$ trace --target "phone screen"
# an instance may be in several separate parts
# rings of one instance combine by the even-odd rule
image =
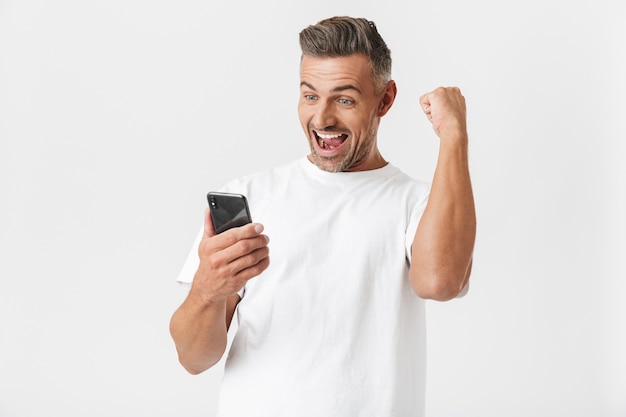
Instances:
[[[213,223],[216,233],[221,233],[231,228],[242,226],[252,222],[246,198],[244,195],[239,194],[208,192],[207,197]]]

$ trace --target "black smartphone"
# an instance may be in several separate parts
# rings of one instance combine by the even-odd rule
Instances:
[[[207,195],[208,202],[214,227],[217,234],[221,233],[231,228],[245,225],[252,222],[246,197],[241,194],[210,192]]]

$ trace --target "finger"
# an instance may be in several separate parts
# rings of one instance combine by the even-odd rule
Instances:
[[[242,240],[224,250],[212,252],[211,257],[207,264],[214,271],[213,274],[217,274],[223,277],[230,277],[236,285],[237,282],[241,283],[262,272],[269,264],[269,248],[266,246],[269,240],[266,235],[261,235],[255,238]],[[219,236],[212,238],[213,243]]]
[[[247,268],[242,270],[237,276],[237,278],[243,280],[247,281],[261,274],[264,270],[268,268],[270,261],[269,257],[265,257],[258,263]]]
[[[265,246],[235,260],[231,265],[233,268],[233,276],[237,279],[242,279],[247,280],[259,274],[269,266],[269,248]]]
[[[211,213],[209,208],[205,208],[204,219],[204,238],[211,237],[216,235],[212,221]]]
[[[241,241],[247,239],[252,239],[260,236],[265,227],[259,223],[251,223],[246,225],[232,228],[223,232],[216,237],[214,245],[215,249],[220,250],[224,250],[231,247]]]
[[[234,244],[220,251],[219,255],[222,261],[226,264],[232,264],[236,270],[243,268],[241,267],[237,267],[237,262],[254,252],[260,250],[266,249],[269,241],[269,238],[265,235],[259,235],[254,237],[245,239],[239,240]]]
[[[429,114],[431,105],[430,100],[430,93],[428,93],[421,96],[419,101],[424,113]]]

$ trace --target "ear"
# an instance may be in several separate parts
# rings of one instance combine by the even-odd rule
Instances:
[[[387,84],[382,94],[380,102],[380,108],[377,116],[380,117],[384,116],[389,110],[393,104],[395,100],[397,93],[397,88],[396,84],[394,80],[390,80]]]

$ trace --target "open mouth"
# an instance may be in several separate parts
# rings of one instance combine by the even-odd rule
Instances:
[[[320,148],[326,150],[334,150],[340,147],[344,143],[348,136],[347,134],[335,133],[326,133],[318,132],[314,130],[313,132]]]

